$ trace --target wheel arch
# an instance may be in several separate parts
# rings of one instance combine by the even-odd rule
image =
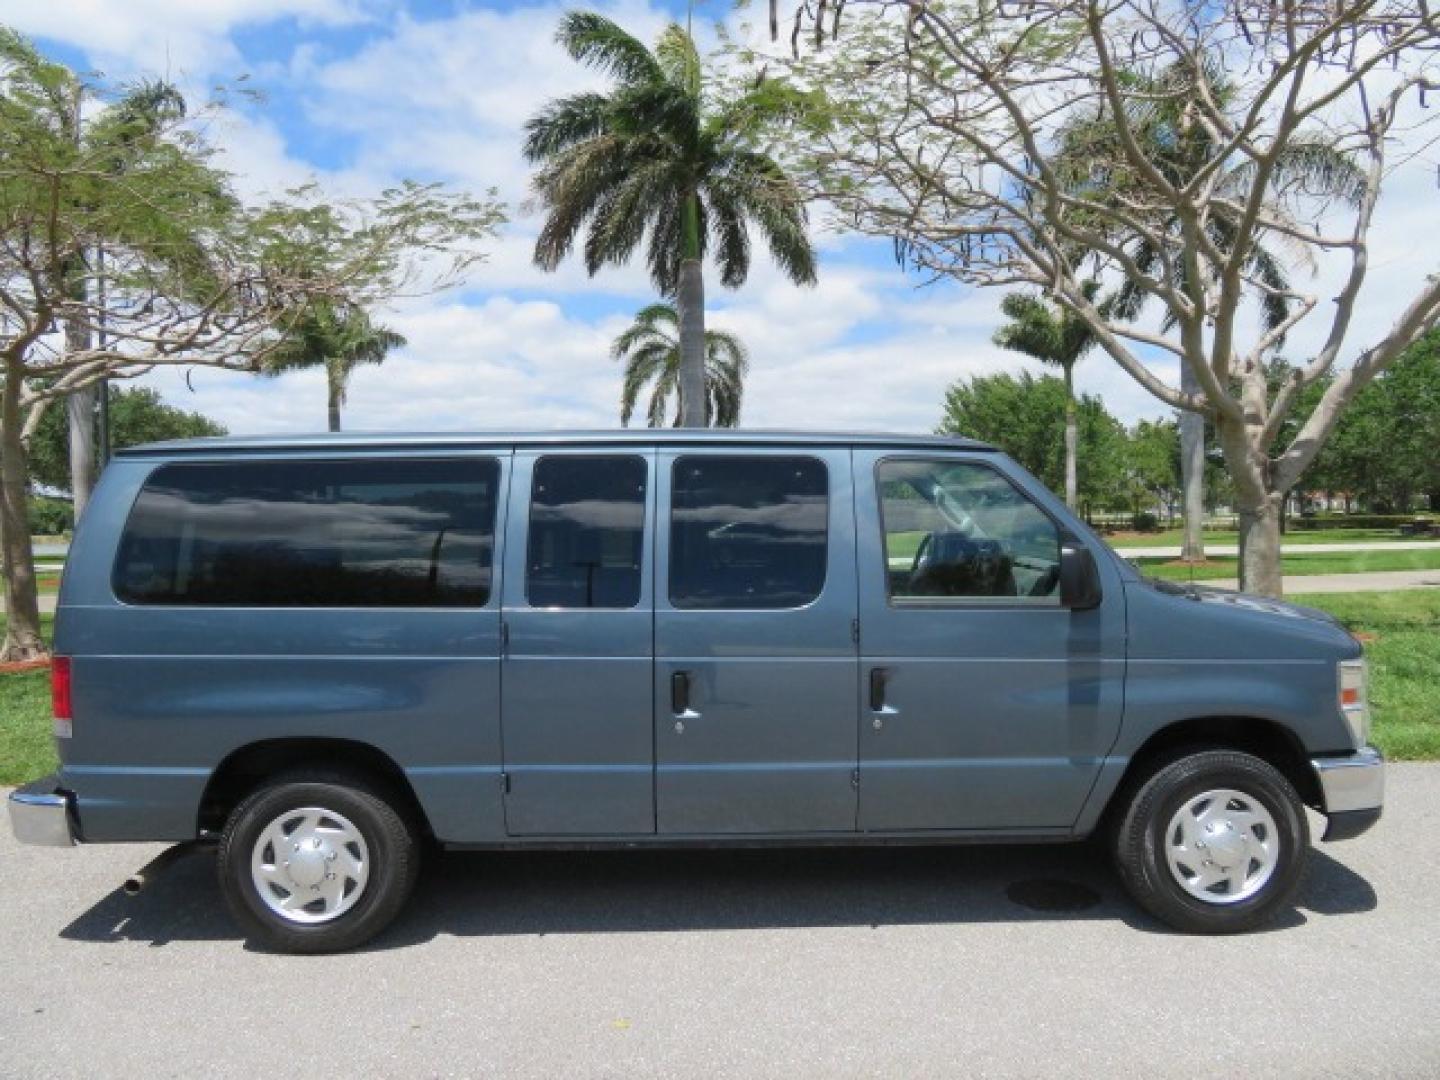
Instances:
[[[1119,779],[1106,801],[1101,817],[1102,825],[1123,809],[1128,797],[1151,775],[1166,764],[1190,753],[1206,750],[1225,749],[1250,753],[1271,765],[1290,782],[1306,805],[1319,809],[1322,804],[1322,794],[1308,755],[1298,735],[1283,723],[1254,716],[1203,716],[1175,721],[1155,731],[1131,754]]]
[[[368,782],[395,800],[396,805],[430,836],[429,820],[408,778],[394,759],[374,745],[354,740],[320,737],[296,737],[262,740],[239,747],[226,756],[210,776],[199,804],[197,827],[201,836],[218,835],[236,805],[266,780],[282,773],[300,773],[311,770],[320,773],[349,775]]]

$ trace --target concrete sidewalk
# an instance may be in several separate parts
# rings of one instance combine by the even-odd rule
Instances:
[[[1282,544],[1282,555],[1365,552],[1374,551],[1440,550],[1440,541],[1430,540],[1402,541],[1300,544],[1296,543]],[[1165,558],[1178,559],[1182,549],[1178,546],[1164,546],[1130,547],[1112,547],[1117,553],[1126,558]],[[1207,544],[1205,548],[1208,557],[1238,557],[1238,544]]]

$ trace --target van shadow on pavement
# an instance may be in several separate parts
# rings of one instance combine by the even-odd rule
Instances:
[[[1123,892],[1097,844],[1076,845],[705,850],[622,852],[503,852],[430,854],[409,907],[368,949],[405,947],[443,936],[527,935],[1070,920],[1116,920],[1146,932],[1170,932],[1137,909]],[[131,898],[116,888],[63,929],[62,938],[86,942],[142,941],[158,947],[174,942],[239,939],[215,880],[213,851],[204,848],[179,859],[141,893]],[[1376,892],[1365,879],[1317,848],[1294,908],[1272,924],[1276,930],[1304,925],[1308,915],[1331,916],[1366,912],[1377,906]]]

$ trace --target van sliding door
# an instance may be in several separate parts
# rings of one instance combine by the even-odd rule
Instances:
[[[657,464],[660,514],[657,524],[656,639],[656,791],[660,834],[782,834],[855,829],[858,706],[855,693],[858,665],[852,625],[856,612],[855,543],[849,449],[806,446],[774,451],[714,448],[661,452]]]
[[[576,836],[654,833],[653,784],[653,610],[649,520],[653,515],[653,451],[549,451],[516,453],[507,524],[503,616],[506,638],[502,668],[502,716],[507,832],[512,835]]]

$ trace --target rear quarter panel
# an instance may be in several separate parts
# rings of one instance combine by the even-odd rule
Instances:
[[[160,461],[121,459],[107,468],[73,544],[60,594],[56,625],[56,651],[74,658],[74,738],[62,742],[62,783],[74,791],[85,840],[181,840],[195,835],[200,798],[213,771],[229,754],[253,742],[275,738],[341,738],[367,743],[389,756],[405,772],[441,840],[478,841],[504,836],[500,786],[498,586],[485,609],[302,609],[130,606],[116,599],[110,581],[116,547],[127,514],[145,478]],[[497,568],[502,534],[497,526]]]

